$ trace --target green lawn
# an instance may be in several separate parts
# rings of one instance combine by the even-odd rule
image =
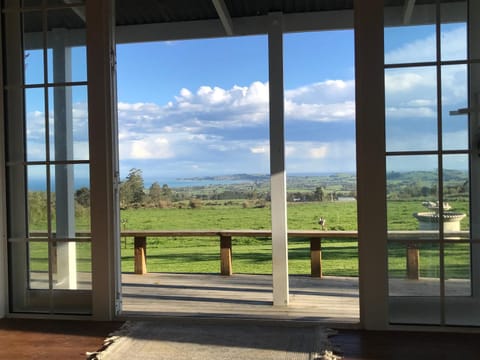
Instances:
[[[199,208],[138,209],[134,210],[122,210],[121,215],[123,230],[180,230],[211,229],[270,229],[270,207],[258,208],[246,206],[240,201],[207,201]],[[218,237],[206,238],[149,238],[147,250],[147,267],[149,272],[171,272],[218,273],[220,269],[219,242]],[[288,229],[321,229],[317,222],[320,216],[327,218],[327,230],[356,230],[356,202],[317,202],[299,203],[289,203],[288,212]],[[271,238],[233,238],[233,273],[271,274]],[[322,243],[323,271],[325,275],[348,276],[358,276],[358,249],[356,239],[325,239]],[[424,211],[419,201],[389,201],[388,208],[389,230],[417,230],[417,224],[412,214],[418,211]],[[446,277],[469,277],[469,248],[468,244],[446,245],[445,253]],[[289,240],[289,273],[294,274],[310,274],[310,255],[308,239],[293,239]],[[421,246],[420,252],[421,266],[421,276],[438,276],[439,271],[438,256],[438,245]],[[388,261],[390,276],[397,277],[404,277],[406,273],[406,251],[404,246],[392,244],[388,250],[389,256]],[[42,243],[33,243],[30,248],[30,262],[32,270],[47,270],[47,246]],[[133,272],[133,239],[121,239],[122,272]],[[91,271],[90,244],[78,243],[77,247],[78,271]],[[466,203],[450,203],[457,209],[466,211]],[[462,221],[462,230],[468,227],[468,218]],[[80,219],[79,224],[89,224],[86,220]]]

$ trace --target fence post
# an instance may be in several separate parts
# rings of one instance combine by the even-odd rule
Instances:
[[[311,265],[311,277],[315,277],[322,278],[322,256],[321,243],[322,239],[320,238],[315,238],[311,237],[310,240]]]
[[[413,280],[418,280],[419,278],[419,250],[415,244],[408,244],[407,247],[407,278]]]
[[[220,245],[221,267],[221,275],[229,276],[232,275],[232,240],[231,236],[220,235]]]
[[[146,236],[134,236],[134,268],[135,274],[140,274],[142,275],[147,273],[146,262]]]

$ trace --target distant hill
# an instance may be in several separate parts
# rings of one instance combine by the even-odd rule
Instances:
[[[212,176],[194,177],[186,178],[182,178],[178,180],[197,181],[216,181],[214,182],[223,181],[245,181],[249,182],[262,181],[268,181],[271,177],[267,174],[248,174],[243,173],[239,174],[222,175]]]
[[[387,181],[393,181],[393,180],[405,182],[419,181],[422,182],[434,182],[438,181],[437,175],[437,171],[410,171],[402,172],[392,171],[387,173]],[[443,180],[446,182],[451,181],[465,181],[466,178],[468,178],[468,172],[459,170],[444,169],[443,172],[444,176]]]

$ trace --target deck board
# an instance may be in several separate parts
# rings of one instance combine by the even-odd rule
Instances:
[[[122,275],[123,315],[144,314],[178,316],[245,318],[280,320],[324,321],[335,323],[345,323],[358,324],[359,317],[358,278],[326,277],[321,279],[304,276],[290,276],[290,303],[288,307],[280,306],[273,306],[272,295],[272,275],[250,275],[236,274],[232,276],[222,276],[214,274],[149,273],[145,275],[124,274]]]

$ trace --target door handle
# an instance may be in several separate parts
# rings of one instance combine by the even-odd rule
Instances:
[[[475,104],[473,107],[465,108],[460,108],[456,110],[449,111],[449,115],[452,116],[470,114],[476,113],[480,112],[480,104],[479,106],[480,100],[479,102],[480,96],[480,92],[476,92],[474,97],[475,99]]]
[[[449,115],[454,116],[468,114],[472,113],[476,113],[480,111],[480,108],[475,107],[472,107],[468,108],[460,108],[456,110],[449,111]]]

